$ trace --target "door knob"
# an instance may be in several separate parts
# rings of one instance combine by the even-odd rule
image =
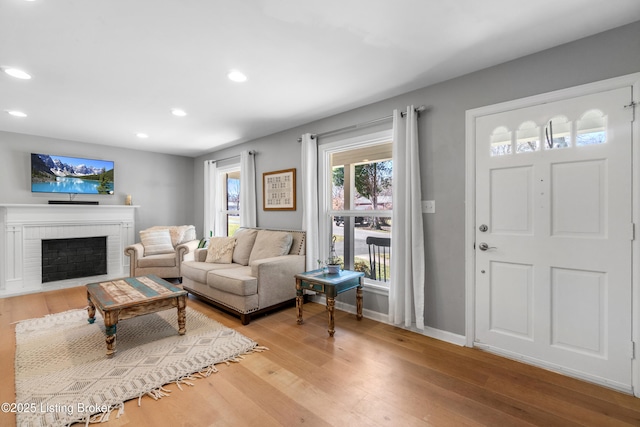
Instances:
[[[489,250],[490,249],[496,249],[496,247],[491,247],[486,243],[485,242],[481,242],[478,246],[480,250],[485,251]]]

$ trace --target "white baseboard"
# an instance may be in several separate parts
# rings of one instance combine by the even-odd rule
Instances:
[[[363,309],[363,317],[386,324],[394,326],[449,343],[460,346],[465,346],[466,341],[466,337],[464,336],[441,330],[435,328],[427,327],[423,330],[417,329],[414,324],[409,328],[402,325],[393,325],[389,320],[387,314],[377,312],[371,310]],[[338,309],[349,313],[356,314],[356,307],[353,305],[338,301],[336,301],[334,306]],[[326,300],[324,295],[309,295],[309,300],[326,306]]]

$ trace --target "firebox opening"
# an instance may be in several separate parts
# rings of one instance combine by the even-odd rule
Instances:
[[[72,238],[42,240],[42,283],[77,278],[103,275],[107,274],[107,236],[98,237]]]

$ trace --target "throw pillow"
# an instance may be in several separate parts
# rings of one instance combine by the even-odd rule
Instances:
[[[233,252],[236,245],[236,239],[233,237],[211,237],[207,251],[207,256],[205,262],[211,263],[226,264],[232,263]]]
[[[246,266],[249,262],[249,259],[258,231],[257,229],[245,228],[241,228],[236,231],[233,237],[237,238],[237,243],[233,255],[233,262],[239,264]]]
[[[249,260],[249,264],[256,260],[281,256],[288,254],[293,240],[291,233],[279,231],[264,230],[260,230],[256,238]]]
[[[186,243],[193,240],[197,240],[195,226],[191,225],[184,225],[179,227],[179,236],[177,240],[177,244],[181,244]]]
[[[149,228],[149,230],[156,230],[167,229],[170,233],[172,244],[175,247],[180,244],[188,242],[196,239],[195,226],[191,225],[183,225],[179,226],[154,226]]]
[[[167,229],[157,229],[155,230],[150,229],[139,231],[141,242],[144,248],[144,256],[170,253],[174,253],[175,251],[172,243],[170,234]]]

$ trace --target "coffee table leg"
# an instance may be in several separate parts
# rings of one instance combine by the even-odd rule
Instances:
[[[299,325],[303,323],[303,291],[301,285],[301,279],[296,279],[296,298],[297,320],[297,324]]]
[[[361,277],[360,281],[360,285],[356,288],[356,293],[357,315],[357,320],[361,320],[363,316],[362,314],[363,306],[363,290],[362,283],[363,279]]]
[[[335,332],[334,323],[334,316],[335,298],[331,297],[327,297],[326,299],[327,309],[329,320],[329,327],[328,332],[330,337],[333,337]]]
[[[105,330],[106,334],[106,339],[107,351],[106,353],[107,357],[112,357],[116,352],[116,324],[111,326],[107,326]]]
[[[177,300],[178,305],[177,309],[178,313],[178,323],[179,329],[178,331],[180,335],[184,335],[186,332],[186,296],[182,296],[178,297],[178,302]]]
[[[112,357],[116,352],[116,328],[118,321],[117,315],[112,312],[104,312],[105,331],[106,337],[107,352],[106,353],[107,357]]]
[[[92,325],[95,321],[95,313],[96,309],[94,303],[92,302],[90,297],[87,298],[88,302],[88,308],[87,306],[88,314],[88,322]]]

